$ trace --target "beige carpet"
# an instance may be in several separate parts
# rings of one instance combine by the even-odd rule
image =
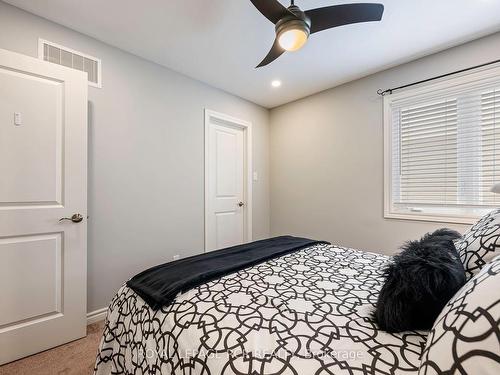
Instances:
[[[0,367],[0,375],[51,375],[64,374],[87,375],[92,374],[97,351],[103,328],[104,322],[100,322],[88,326],[87,331],[87,337],[72,342],[46,351],[5,365]]]

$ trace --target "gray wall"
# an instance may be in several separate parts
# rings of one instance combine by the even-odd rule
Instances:
[[[259,181],[254,183],[253,196],[253,238],[261,238],[269,235],[269,208],[268,129],[269,115],[268,110],[117,49],[6,4],[0,1],[0,47],[32,56],[37,56],[37,43],[39,37],[67,46],[102,59],[103,89],[89,88],[89,154],[88,291],[88,312],[106,306],[116,290],[125,280],[146,267],[171,260],[174,254],[188,256],[202,251],[204,244],[204,134],[203,111],[205,107],[253,122],[253,169],[259,173]]]
[[[482,63],[500,58],[500,33],[411,62],[326,91],[274,109],[271,114],[271,234],[291,233],[329,240],[336,244],[392,254],[403,241],[419,237],[424,233],[439,227],[448,226],[462,231],[467,227],[449,224],[383,219],[383,101],[376,93],[376,89],[393,87]]]

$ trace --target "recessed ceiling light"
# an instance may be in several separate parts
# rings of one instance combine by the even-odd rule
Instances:
[[[271,83],[272,87],[275,87],[276,88],[281,86],[281,81],[279,80],[273,80]]]

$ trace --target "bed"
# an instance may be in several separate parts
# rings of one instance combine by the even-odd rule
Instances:
[[[421,354],[426,344],[427,332],[415,331],[393,334],[378,330],[370,315],[383,282],[382,267],[390,261],[390,257],[327,244],[317,244],[239,271],[201,285],[177,296],[174,302],[155,311],[144,300],[126,285],[122,286],[110,304],[95,366],[95,374],[172,374],[193,375],[266,374],[300,375],[317,374],[353,375],[370,374],[418,374]]]

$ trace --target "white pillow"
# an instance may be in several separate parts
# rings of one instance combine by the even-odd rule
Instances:
[[[444,308],[434,325],[428,336],[426,347],[423,353],[418,375],[457,374],[494,375],[500,374],[500,256],[498,256],[462,287]]]
[[[474,225],[459,239],[454,242],[456,248],[463,264],[467,279],[469,279],[479,272],[483,266],[492,260],[496,256],[500,254],[500,209],[496,209],[484,216]]]

